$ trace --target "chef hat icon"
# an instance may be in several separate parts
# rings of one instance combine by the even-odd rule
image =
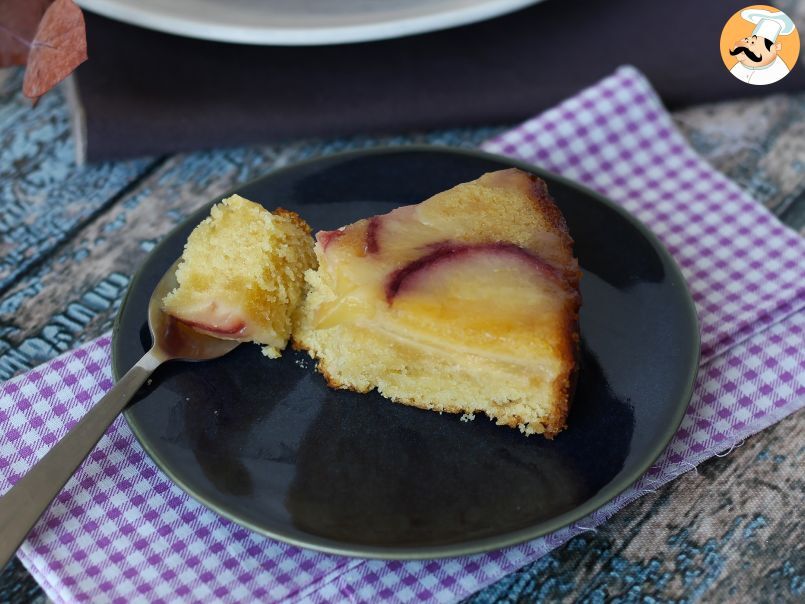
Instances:
[[[751,34],[762,37],[774,42],[779,35],[788,35],[793,32],[795,27],[793,22],[784,12],[773,12],[763,9],[757,9],[754,8],[741,11],[741,17],[749,22],[757,24]]]

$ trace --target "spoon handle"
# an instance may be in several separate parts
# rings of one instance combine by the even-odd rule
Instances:
[[[98,401],[77,424],[0,499],[0,569],[6,565],[41,516],[82,462],[89,454],[114,420],[145,381],[162,361],[152,350],[143,356],[117,383],[103,398]]]

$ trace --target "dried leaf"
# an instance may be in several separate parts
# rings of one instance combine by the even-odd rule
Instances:
[[[27,61],[31,45],[42,17],[53,0],[0,0],[0,68],[18,65],[24,65]]]
[[[71,0],[55,0],[45,12],[39,24],[31,45],[23,86],[23,92],[27,97],[36,100],[66,77],[87,59],[86,31],[83,15],[79,7]]]

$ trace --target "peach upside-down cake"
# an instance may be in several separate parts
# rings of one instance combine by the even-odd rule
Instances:
[[[293,337],[294,345],[308,351],[331,386],[365,393],[373,389],[395,402],[441,412],[472,414],[483,412],[501,424],[517,427],[526,434],[541,433],[551,438],[565,427],[578,349],[579,271],[565,221],[540,178],[517,169],[489,173],[429,198],[418,205],[403,206],[384,215],[358,221],[340,229],[318,233],[315,249],[319,269],[307,270],[308,293],[302,304]]]

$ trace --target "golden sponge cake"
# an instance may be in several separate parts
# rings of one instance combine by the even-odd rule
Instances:
[[[319,268],[305,273],[310,290],[300,308],[299,320],[293,336],[295,345],[308,351],[331,386],[365,392],[374,389],[393,401],[435,411],[471,414],[483,412],[500,424],[518,427],[526,434],[539,433],[552,437],[565,427],[578,346],[579,272],[564,218],[550,197],[544,181],[525,172],[513,169],[490,173],[436,195],[417,205],[401,207],[387,214],[355,222],[338,230],[318,233],[315,249]]]
[[[292,330],[293,314],[304,293],[304,272],[316,264],[310,227],[295,213],[281,209],[272,212],[236,194],[213,206],[210,215],[195,228],[189,237],[176,273],[178,287],[163,299],[163,308],[167,313],[203,332],[220,338],[254,342],[264,345],[263,353],[275,359],[286,345]]]

